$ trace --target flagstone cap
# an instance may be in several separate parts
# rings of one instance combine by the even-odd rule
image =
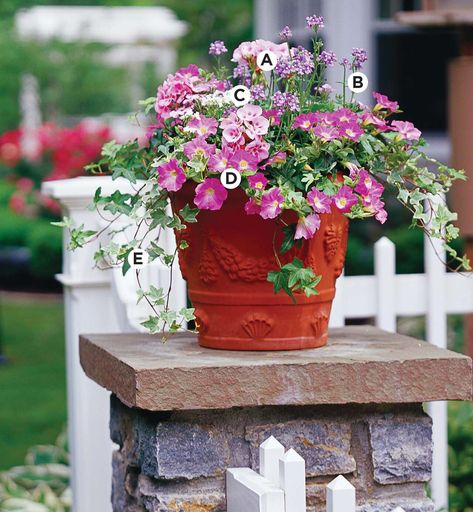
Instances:
[[[175,335],[164,345],[158,336],[136,334],[84,335],[80,337],[80,358],[83,369],[90,378],[113,393],[126,405],[152,411],[219,409],[248,406],[344,404],[416,403],[441,400],[472,400],[472,359],[406,336],[386,332],[370,326],[356,326],[330,330],[328,346],[319,349],[279,352],[241,352],[207,349],[199,346],[195,335],[186,333]]]

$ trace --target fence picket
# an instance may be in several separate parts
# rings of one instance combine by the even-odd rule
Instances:
[[[405,512],[405,510],[401,507],[397,507],[391,512]]]
[[[279,466],[279,459],[283,457],[285,453],[285,448],[275,437],[271,436],[261,444],[259,449],[260,465],[260,474],[271,482],[277,486],[279,486],[279,475],[280,471]]]
[[[280,488],[284,490],[285,496],[285,512],[306,512],[306,491],[305,468],[305,461],[294,449],[289,449],[279,462]]]
[[[378,305],[376,319],[376,326],[390,332],[396,332],[395,292],[396,260],[395,247],[394,243],[386,237],[383,237],[375,243],[374,250],[374,268],[377,286],[377,301]]]
[[[326,493],[326,512],[355,512],[356,506],[356,491],[353,485],[344,477],[341,475],[332,480],[327,486]]]

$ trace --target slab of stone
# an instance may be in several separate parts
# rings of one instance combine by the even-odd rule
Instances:
[[[367,403],[415,403],[440,400],[472,400],[472,362],[470,358],[405,336],[385,332],[369,326],[358,326],[330,330],[328,346],[317,349],[281,352],[242,352],[213,350],[200,347],[192,334],[178,334],[162,345],[160,337],[141,334],[85,335],[80,337],[80,358],[84,370],[89,377],[116,395],[128,406],[154,411],[231,408],[244,406]]]

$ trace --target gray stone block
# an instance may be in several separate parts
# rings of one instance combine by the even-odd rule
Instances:
[[[387,484],[411,482],[427,482],[431,479],[432,459],[432,426],[430,417],[421,414],[414,417],[396,418],[391,415],[387,415],[382,418],[369,420],[370,441],[372,449],[372,457],[374,472],[374,480],[381,484]]]
[[[257,469],[258,465],[260,444],[271,435],[277,438],[287,449],[293,448],[306,460],[306,472],[308,477],[344,474],[350,473],[356,470],[356,461],[350,452],[351,448],[351,425],[347,422],[326,419],[324,420],[297,420],[276,424],[270,424],[247,427],[246,432],[246,437],[250,442],[252,467]]]
[[[367,503],[357,507],[357,512],[392,512],[397,507],[402,507],[405,512],[434,512],[435,508],[433,502],[427,499],[418,501],[402,500],[395,502],[387,502],[383,503],[378,501],[375,503]]]

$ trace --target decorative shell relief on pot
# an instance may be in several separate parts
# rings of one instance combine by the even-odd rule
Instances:
[[[318,311],[315,316],[311,323],[313,331],[316,337],[322,336],[326,331],[328,327],[328,321],[329,317],[328,314],[322,311]]]
[[[273,321],[269,318],[263,314],[259,313],[255,313],[250,315],[243,321],[241,325],[243,329],[250,338],[256,340],[262,340],[272,331],[273,327]]]
[[[256,281],[266,281],[268,272],[274,268],[274,260],[266,258],[257,258],[247,257],[234,247],[215,236],[210,236],[208,241],[216,260],[220,266],[226,273],[229,278],[233,281],[255,282]],[[202,272],[200,277],[203,279]]]

